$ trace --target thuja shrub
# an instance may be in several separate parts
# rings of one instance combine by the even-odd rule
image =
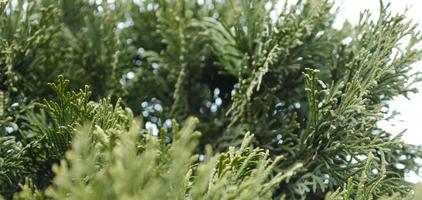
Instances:
[[[388,5],[380,1],[380,14],[372,17],[370,11],[363,11],[356,26],[345,21],[341,29],[333,27],[337,12],[333,1],[321,0],[287,1],[283,4],[274,0],[142,0],[91,1],[85,0],[0,0],[0,195],[5,199],[330,199],[335,200],[358,199],[421,199],[420,185],[407,182],[404,177],[409,173],[419,173],[422,147],[404,143],[400,133],[388,132],[378,127],[378,122],[395,118],[387,104],[393,98],[417,92],[412,84],[420,80],[419,73],[411,73],[411,65],[422,58],[421,37],[416,25],[403,14],[391,14]]]

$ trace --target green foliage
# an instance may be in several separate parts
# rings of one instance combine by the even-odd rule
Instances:
[[[373,154],[369,152],[367,162],[364,167],[359,177],[358,178],[359,182],[354,184],[352,176],[349,178],[342,191],[338,190],[335,192],[326,196],[326,199],[338,200],[345,199],[350,199],[352,198],[357,200],[372,199],[374,198],[374,190],[376,190],[381,182],[385,177],[386,170],[385,167],[385,159],[382,153],[381,162],[381,171],[377,173],[374,177],[370,177],[371,173],[370,171],[375,158]],[[374,169],[378,169],[376,166]]]
[[[104,99],[97,103],[89,101],[91,93],[86,85],[85,89],[77,92],[71,91],[67,91],[69,81],[65,79],[60,75],[57,84],[50,84],[50,86],[57,96],[57,100],[45,100],[40,106],[44,111],[48,113],[52,121],[51,125],[46,124],[40,127],[37,127],[37,121],[28,120],[31,128],[36,127],[35,133],[41,134],[49,144],[54,144],[50,150],[50,157],[55,158],[56,156],[60,159],[67,149],[68,149],[73,136],[74,128],[81,125],[82,123],[89,122],[93,125],[105,128],[126,129],[129,127],[132,115],[130,110],[125,110],[119,106],[119,100],[116,104],[116,106],[112,106],[109,99]],[[48,127],[47,130],[43,128]]]
[[[104,130],[98,127],[91,132],[86,128],[78,131],[71,151],[67,152],[66,157],[68,161],[62,161],[60,165],[53,168],[57,175],[52,186],[47,191],[47,195],[55,199],[136,199],[140,197],[147,199],[249,199],[253,198],[271,199],[272,192],[279,182],[293,175],[299,167],[290,170],[283,174],[278,174],[272,177],[272,170],[279,159],[273,161],[268,158],[268,153],[261,149],[254,149],[249,146],[252,135],[247,135],[241,147],[237,149],[232,148],[226,153],[214,156],[209,153],[203,161],[198,161],[198,155],[192,154],[197,143],[195,138],[200,134],[193,130],[198,122],[196,118],[189,118],[184,126],[172,133],[174,140],[170,145],[163,137],[155,137],[148,134],[140,134],[140,130],[136,122],[129,132],[122,132],[114,130]]]
[[[96,99],[108,96],[115,98],[123,95],[123,91],[119,82],[125,71],[131,65],[130,61],[135,54],[135,50],[131,45],[125,31],[119,29],[118,24],[127,21],[125,15],[127,8],[125,1],[117,1],[110,7],[105,0],[97,5],[84,0],[66,0],[62,1],[46,1],[62,9],[61,19],[64,27],[61,36],[60,40],[65,42],[61,45],[65,52],[65,55],[57,57],[63,61],[59,64],[64,68],[70,69],[66,73],[60,72],[73,81],[80,80],[75,83],[84,83],[78,87],[83,87],[86,83],[92,87],[93,94]],[[119,63],[126,63],[121,67]]]
[[[398,96],[417,91],[411,84],[420,80],[419,72],[412,74],[410,65],[422,59],[421,36],[415,25],[402,14],[392,15],[388,6],[380,2],[380,15],[373,21],[368,11],[362,12],[359,23],[355,26],[346,22],[341,29],[332,28],[336,13],[332,0],[305,0],[285,4],[280,10],[276,8],[277,1],[246,0],[208,1],[185,0],[105,1],[63,0],[17,0],[0,2],[0,194],[9,199],[136,199],[140,197],[147,199],[365,199],[417,199],[420,192],[404,179],[407,173],[416,173],[420,170],[421,147],[403,143],[400,133],[391,133],[377,127],[378,121],[392,119],[387,102]],[[175,123],[187,119],[183,127]]]
[[[132,120],[132,112],[128,109],[123,109],[118,101],[114,107],[111,103],[109,99],[103,99],[98,103],[89,101],[90,92],[87,87],[83,90],[76,92],[68,90],[69,81],[60,76],[56,84],[49,85],[57,96],[57,100],[44,100],[42,104],[37,104],[40,110],[39,112],[32,111],[28,112],[26,116],[22,117],[24,121],[22,124],[23,128],[17,138],[13,136],[6,136],[2,137],[1,150],[2,159],[0,171],[2,175],[0,178],[2,194],[9,194],[18,188],[15,182],[21,182],[26,176],[30,176],[40,187],[44,187],[49,183],[49,179],[52,174],[50,169],[52,164],[60,160],[69,148],[74,134],[74,130],[86,122],[90,123],[94,126],[100,126],[106,128],[113,128],[117,130],[125,130],[129,128]]]
[[[52,58],[44,55],[55,55],[54,50],[47,48],[57,35],[60,27],[55,19],[59,14],[59,10],[52,6],[39,8],[35,2],[29,2],[25,4],[20,0],[16,6],[13,6],[11,0],[7,5],[2,8],[0,18],[0,24],[1,28],[0,33],[1,37],[0,42],[0,70],[1,90],[6,93],[6,102],[11,102],[8,98],[13,97],[24,91],[36,91],[36,88],[43,87],[45,83],[41,83],[37,81],[37,77],[41,76],[43,72],[38,69],[44,69],[43,65],[52,65]]]

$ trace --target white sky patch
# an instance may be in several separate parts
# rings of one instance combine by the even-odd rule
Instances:
[[[133,72],[129,72],[126,74],[128,79],[133,79],[135,77],[135,73]]]
[[[156,124],[150,122],[146,122],[145,127],[149,132],[151,134],[154,136],[158,136],[159,130]]]

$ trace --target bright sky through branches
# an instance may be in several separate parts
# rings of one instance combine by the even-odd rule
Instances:
[[[393,120],[389,122],[384,121],[379,123],[380,127],[392,133],[399,133],[404,130],[407,129],[403,137],[404,141],[408,143],[422,145],[422,82],[416,85],[420,92],[420,93],[409,95],[409,99],[402,97],[396,98],[389,104],[391,109],[401,113]],[[336,4],[340,8],[335,25],[337,27],[341,27],[343,23],[346,19],[353,24],[357,24],[359,19],[359,12],[368,8],[375,18],[379,13],[379,0],[344,0],[342,1],[337,1]],[[418,0],[401,0],[397,1],[389,0],[385,0],[384,4],[391,3],[390,10],[394,13],[402,13],[407,9],[406,16],[420,24],[418,30],[422,30],[422,1]],[[409,174],[407,180],[414,182],[421,182],[422,178],[417,176],[416,174]],[[422,71],[422,62],[418,62],[413,65],[414,72],[417,71]]]
[[[389,122],[381,122],[379,125],[386,130],[393,133],[399,133],[406,129],[403,139],[408,143],[422,145],[422,82],[414,85],[419,89],[420,93],[409,95],[409,99],[403,97],[395,98],[390,104],[390,110],[394,110],[400,112],[396,119]],[[345,20],[347,20],[352,24],[356,25],[359,21],[361,11],[368,9],[371,14],[373,19],[377,18],[379,14],[380,4],[380,0],[335,0],[335,5],[334,7],[339,9],[334,27],[341,28]],[[420,24],[418,30],[422,31],[422,1],[418,0],[383,0],[384,4],[391,3],[389,10],[394,13],[402,13],[406,11],[406,16],[410,19],[419,24]],[[420,71],[422,72],[422,62],[418,62],[413,65],[413,72]],[[276,7],[281,10],[286,0],[281,0]],[[294,4],[295,1],[289,0],[289,4]]]
[[[402,139],[407,143],[419,145],[422,145],[422,83],[414,84],[420,92],[416,94],[410,94],[408,99],[404,97],[396,97],[393,101],[389,103],[390,111],[396,111],[400,113],[394,119],[389,121],[382,121],[378,123],[380,127],[392,133],[397,134],[405,130],[406,130]],[[336,0],[334,7],[339,9],[334,27],[341,28],[345,20],[349,21],[351,24],[355,25],[359,22],[360,12],[368,8],[374,20],[379,16],[380,0]],[[384,4],[390,3],[390,9],[394,14],[406,12],[407,17],[417,23],[420,24],[418,30],[422,31],[422,0],[383,0]],[[422,182],[422,177],[419,177],[415,174],[409,174],[406,179],[412,182]],[[413,73],[418,71],[422,72],[422,60],[413,65]],[[277,7],[280,11],[286,1],[282,0],[277,5]],[[296,1],[288,0],[289,4],[292,4]]]
[[[387,122],[380,123],[380,126],[389,131],[397,133],[407,128],[407,130],[404,136],[404,140],[409,143],[416,144],[422,144],[422,135],[420,132],[422,125],[422,84],[420,82],[416,85],[421,92],[417,94],[412,94],[409,96],[410,100],[403,97],[397,98],[390,103],[390,108],[401,113],[400,115],[396,117],[398,119],[391,121],[395,124],[394,126]],[[340,7],[340,11],[338,14],[338,18],[335,26],[340,27],[345,18],[353,24],[357,24],[359,17],[359,12],[364,9],[369,9],[374,16],[377,16],[379,9],[379,1],[375,0],[344,0],[338,3]],[[420,12],[422,9],[422,1],[416,0],[405,0],[395,1],[389,0],[384,3],[391,2],[391,10],[394,12],[404,12],[408,8],[406,15],[417,23],[422,24],[422,13]],[[414,71],[422,71],[422,62],[419,62],[413,65]],[[419,30],[422,30],[422,25],[420,25]]]

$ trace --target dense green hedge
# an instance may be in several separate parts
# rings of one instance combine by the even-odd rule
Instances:
[[[418,172],[420,165],[415,161],[422,157],[422,147],[403,143],[398,133],[390,133],[377,127],[377,121],[393,118],[387,104],[394,97],[417,91],[411,85],[419,79],[419,74],[410,74],[410,66],[422,57],[421,38],[415,24],[402,15],[392,15],[388,6],[380,2],[380,15],[371,20],[369,11],[362,12],[359,23],[356,27],[346,22],[341,29],[332,28],[337,12],[329,0],[306,0],[281,4],[277,1],[251,0],[96,0],[11,0],[0,3],[0,195],[7,199],[282,199],[417,199],[413,185],[404,179],[405,173]]]

